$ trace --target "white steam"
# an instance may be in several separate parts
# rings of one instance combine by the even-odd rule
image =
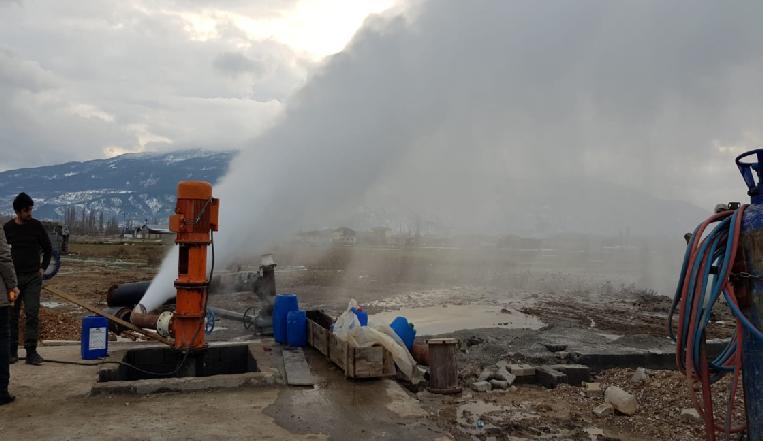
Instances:
[[[763,5],[758,2],[719,3],[712,1],[481,1],[439,0],[413,3],[403,15],[370,18],[345,51],[330,58],[290,101],[280,121],[236,158],[228,175],[213,190],[221,200],[220,232],[217,236],[217,264],[220,269],[240,255],[257,255],[269,243],[283,239],[300,228],[341,220],[360,206],[375,207],[436,220],[445,228],[494,233],[535,233],[567,231],[609,233],[627,229],[637,234],[676,235],[691,228],[702,213],[694,204],[711,207],[715,202],[743,198],[741,181],[736,177],[731,158],[745,145],[760,140],[763,95],[760,80],[763,69]],[[142,302],[152,308],[174,294],[176,255],[170,255]]]

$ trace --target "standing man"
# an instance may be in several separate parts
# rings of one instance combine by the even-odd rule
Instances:
[[[12,259],[10,249],[7,243],[4,233],[0,233],[0,287],[7,295],[7,301],[4,295],[0,295],[0,405],[4,405],[14,401],[15,397],[9,394],[8,389],[10,377],[9,365],[10,343],[9,339],[10,333],[10,315],[11,305],[17,297],[19,293]]]
[[[10,349],[10,364],[18,362],[18,329],[20,308],[23,301],[25,315],[24,344],[26,351],[26,364],[41,365],[44,361],[37,351],[39,320],[40,292],[42,287],[42,276],[44,271],[50,263],[52,250],[50,240],[42,224],[37,220],[32,218],[33,201],[30,196],[22,192],[13,200],[13,208],[16,214],[15,218],[5,224],[4,229],[7,240],[11,247],[11,252],[20,294],[11,312],[10,329],[11,344]]]

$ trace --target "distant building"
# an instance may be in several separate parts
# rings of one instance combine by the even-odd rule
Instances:
[[[316,246],[323,246],[332,244],[333,234],[331,230],[312,230],[314,231],[301,232],[296,235],[298,240],[303,243],[307,245]]]
[[[163,235],[173,234],[167,226],[161,226],[144,224],[133,231],[133,237],[143,239],[150,239],[153,237],[159,237]]]
[[[388,245],[388,233],[391,229],[384,227],[378,227],[370,229],[371,231],[357,233],[357,241],[364,244],[373,245]]]
[[[332,242],[333,244],[347,246],[354,246],[357,242],[357,235],[355,231],[347,227],[341,227],[333,230]]]

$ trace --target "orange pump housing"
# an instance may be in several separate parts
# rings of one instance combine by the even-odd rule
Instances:
[[[169,229],[176,233],[176,243],[179,247],[178,276],[174,283],[177,291],[175,312],[171,326],[175,338],[174,349],[201,349],[206,347],[204,331],[209,280],[207,276],[207,247],[211,244],[212,232],[218,230],[219,200],[212,197],[212,185],[204,181],[181,181],[177,187],[177,198],[175,214],[169,217]]]

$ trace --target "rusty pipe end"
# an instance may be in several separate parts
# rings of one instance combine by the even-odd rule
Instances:
[[[135,325],[141,328],[153,329],[157,329],[157,322],[159,318],[159,314],[152,313],[148,313],[144,305],[138,303],[132,311],[130,318],[130,322]]]

